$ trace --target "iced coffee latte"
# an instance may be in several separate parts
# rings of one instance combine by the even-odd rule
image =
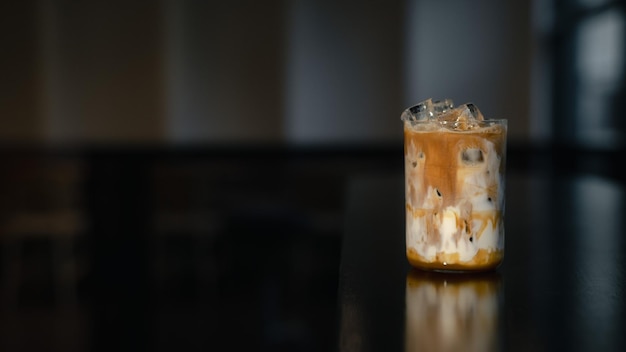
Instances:
[[[409,263],[416,268],[435,270],[482,271],[495,269],[502,262],[504,253],[504,200],[507,120],[486,120],[474,104],[465,104],[455,107],[451,100],[435,101],[430,99],[403,111],[404,135],[406,223],[406,253]]]

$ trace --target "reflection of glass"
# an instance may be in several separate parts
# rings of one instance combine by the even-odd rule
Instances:
[[[497,272],[478,274],[446,274],[414,270],[409,272],[406,281],[406,310],[405,351],[498,351],[499,304],[502,288],[500,276]]]

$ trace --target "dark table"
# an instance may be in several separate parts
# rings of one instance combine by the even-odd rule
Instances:
[[[508,156],[512,166],[507,174],[505,256],[503,264],[495,272],[483,274],[435,274],[410,268],[405,258],[404,225],[404,180],[401,174],[371,175],[353,178],[349,185],[345,232],[342,245],[339,288],[340,320],[340,351],[626,351],[626,239],[623,234],[626,223],[626,188],[623,177],[616,172],[616,155],[554,149],[524,155],[513,152]]]
[[[402,142],[396,144],[294,148],[279,146],[202,146],[191,148],[148,146],[61,148],[0,147],[0,349],[6,351],[109,351],[118,349],[160,351],[248,350],[253,351],[395,351],[418,350],[516,350],[621,351],[626,349],[624,287],[626,242],[623,235],[626,191],[620,168],[624,151],[581,150],[565,146],[510,146],[507,167],[506,250],[504,262],[497,272],[480,275],[435,275],[411,271],[404,255],[404,203]]]

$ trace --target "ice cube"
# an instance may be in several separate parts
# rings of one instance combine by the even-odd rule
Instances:
[[[432,101],[432,108],[433,114],[431,114],[431,117],[437,117],[445,113],[454,108],[453,101],[450,99],[446,99],[442,100]]]
[[[461,160],[462,160],[464,164],[473,165],[482,163],[484,160],[483,151],[479,148],[466,148],[468,149],[464,149],[461,153]]]
[[[418,121],[424,121],[428,120],[432,110],[432,99],[430,98],[428,99],[408,108],[403,112],[401,116],[401,120],[413,122]]]
[[[468,120],[484,121],[484,118],[482,114],[476,105],[472,103],[468,103],[463,105],[465,106],[464,113],[468,116]]]
[[[421,121],[436,120],[437,117],[453,108],[453,103],[452,99],[434,100],[430,98],[404,110],[401,116],[401,120],[414,122]]]
[[[443,126],[456,130],[470,130],[479,127],[479,123],[485,119],[479,109],[472,103],[466,103],[455,108],[439,116],[439,119]]]

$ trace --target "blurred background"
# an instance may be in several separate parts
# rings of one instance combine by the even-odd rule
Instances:
[[[522,143],[557,141],[595,147],[613,147],[620,144],[626,130],[617,105],[624,97],[624,2],[607,0],[538,0],[525,2],[482,0],[469,3],[460,0],[434,1],[418,0],[353,2],[349,1],[234,1],[229,3],[202,1],[76,1],[31,0],[2,4],[0,139],[4,144],[64,145],[142,143],[173,145],[258,142],[288,144],[371,143],[395,141],[401,138],[400,111],[426,98],[451,98],[457,103],[474,102],[486,116],[509,119],[511,138]]]
[[[456,104],[474,102],[487,118],[508,118],[511,171],[522,164],[515,157],[526,150],[550,151],[554,147],[614,154],[623,151],[626,123],[618,109],[625,100],[626,42],[626,2],[603,0],[464,1],[450,0],[336,1],[332,0],[252,1],[135,0],[83,1],[25,0],[0,3],[0,194],[1,284],[0,347],[4,350],[64,350],[107,349],[120,343],[157,350],[202,350],[223,342],[235,347],[266,347],[270,349],[329,350],[336,345],[336,293],[346,185],[355,175],[403,172],[401,111],[427,98],[452,98]]]

